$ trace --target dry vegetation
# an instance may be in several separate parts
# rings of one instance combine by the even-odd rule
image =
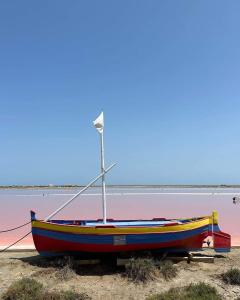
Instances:
[[[90,266],[84,266],[80,265],[78,260],[72,258],[58,259],[45,259],[40,257],[34,252],[13,253],[9,252],[0,254],[0,299],[7,300],[38,300],[73,300],[71,299],[116,300],[147,300],[145,299],[158,300],[183,299],[190,300],[213,299],[211,300],[227,299],[240,300],[240,287],[239,283],[240,265],[240,249],[234,249],[230,254],[216,256],[214,264],[192,262],[189,264],[186,262],[181,262],[174,264],[169,261],[158,261],[155,259],[147,257],[131,259],[126,269],[113,266],[112,262],[109,258],[109,264],[105,261],[102,265]],[[19,295],[19,285],[21,286],[20,291],[30,296],[23,298]],[[35,295],[39,295],[39,298],[31,298],[33,290]],[[214,255],[214,251],[208,250],[207,254]],[[27,281],[28,285],[23,287]],[[201,299],[201,294],[205,297]],[[13,297],[14,293],[18,296]]]
[[[134,282],[138,283],[142,282],[145,283],[151,280],[156,279],[157,275],[157,269],[154,263],[153,259],[143,258],[138,258],[134,259],[133,257],[126,266],[126,269],[125,274],[128,279]]]
[[[83,293],[78,293],[70,290],[60,291],[50,291],[46,290],[42,284],[33,279],[28,278],[24,278],[12,283],[5,293],[1,296],[3,300],[89,300],[91,299],[87,294]]]
[[[231,269],[226,272],[222,274],[222,278],[225,283],[233,285],[240,285],[240,269],[236,268],[233,268]]]
[[[162,277],[166,280],[170,280],[177,276],[178,270],[177,268],[171,261],[167,260],[160,261],[152,259],[153,258],[135,258],[137,259],[132,258],[126,266],[126,270],[124,274],[129,280],[134,282],[137,283],[145,283],[158,278],[158,277]]]
[[[218,293],[216,289],[208,284],[206,284],[202,282],[201,282],[197,284],[191,284],[188,286],[181,288],[172,288],[168,291],[164,293],[160,294],[153,295],[147,298],[146,300],[221,300],[222,298]]]

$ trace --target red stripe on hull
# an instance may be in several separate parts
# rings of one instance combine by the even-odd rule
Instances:
[[[56,239],[42,236],[38,235],[33,235],[35,246],[38,252],[92,252],[102,252],[100,253],[109,252],[134,251],[141,250],[153,250],[165,248],[180,249],[202,249],[203,240],[208,236],[208,233],[202,233],[193,237],[175,241],[150,244],[151,243],[143,244],[128,244],[124,245],[94,244],[85,244],[66,241]]]

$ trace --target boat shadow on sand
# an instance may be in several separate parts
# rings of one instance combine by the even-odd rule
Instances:
[[[116,255],[93,256],[86,258],[75,256],[53,257],[44,257],[39,255],[20,258],[13,258],[21,261],[25,264],[36,267],[36,271],[41,273],[45,269],[49,271],[71,270],[78,275],[85,276],[98,276],[118,274],[123,273],[125,269],[123,265],[118,266],[117,261],[120,258],[132,259],[141,257],[142,258],[154,259],[155,261],[172,260],[174,264],[184,260],[180,258],[186,258],[187,253],[178,253],[178,255],[169,254],[167,255],[162,254],[154,255],[146,253],[142,253],[139,255],[120,257]],[[207,262],[207,258],[220,259],[225,259],[226,256],[218,254],[211,255],[203,253],[194,253],[194,257],[200,259],[205,258]],[[194,263],[189,257],[188,263]]]
[[[121,266],[117,266],[116,260],[116,256],[110,257],[112,256],[97,258],[92,257],[88,259],[84,259],[74,256],[54,257],[48,258],[38,255],[34,256],[19,258],[11,258],[16,259],[21,261],[25,264],[39,268],[39,272],[44,269],[49,270],[55,270],[55,271],[64,269],[66,270],[70,270],[74,271],[77,275],[86,276],[94,276],[111,275],[124,272],[124,268]]]

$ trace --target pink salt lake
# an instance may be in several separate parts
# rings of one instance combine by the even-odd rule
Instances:
[[[219,211],[219,224],[222,231],[229,233],[232,237],[232,245],[240,247],[240,205],[234,205],[231,198],[236,195],[240,195],[240,188],[182,188],[140,187],[115,187],[107,189],[107,212],[108,218],[119,219],[151,219],[155,217],[176,218],[194,217],[211,214],[213,210]],[[69,199],[79,190],[75,189],[26,189],[22,190],[18,189],[0,190],[0,231],[22,224],[30,220],[30,209],[35,210],[37,218],[44,218]],[[57,219],[94,219],[102,217],[101,188],[91,188],[84,194],[79,196],[75,201],[53,218]],[[5,233],[0,233],[0,246],[8,245],[26,233],[31,230],[30,225],[13,232]],[[33,243],[31,235],[21,241],[20,245],[32,245]]]

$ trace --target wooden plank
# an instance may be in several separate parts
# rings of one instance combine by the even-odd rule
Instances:
[[[117,258],[117,266],[124,266],[128,263],[130,263],[128,262],[132,259],[128,258],[125,259],[121,258]]]
[[[166,260],[170,260],[174,262],[187,261],[192,260],[187,256],[178,256],[174,257],[167,257]]]
[[[214,257],[212,256],[193,256],[191,259],[191,261],[198,262],[213,263],[214,263]]]
[[[171,260],[175,262],[185,261],[192,262],[190,261],[195,262],[201,262],[210,263],[214,263],[214,257],[212,256],[196,256],[190,255],[192,256],[187,257],[189,256],[179,257],[181,256],[177,257],[168,257],[165,259],[170,260]]]
[[[99,259],[90,259],[86,260],[87,259],[83,260],[76,260],[79,265],[93,265],[100,264],[101,262],[101,260]]]

